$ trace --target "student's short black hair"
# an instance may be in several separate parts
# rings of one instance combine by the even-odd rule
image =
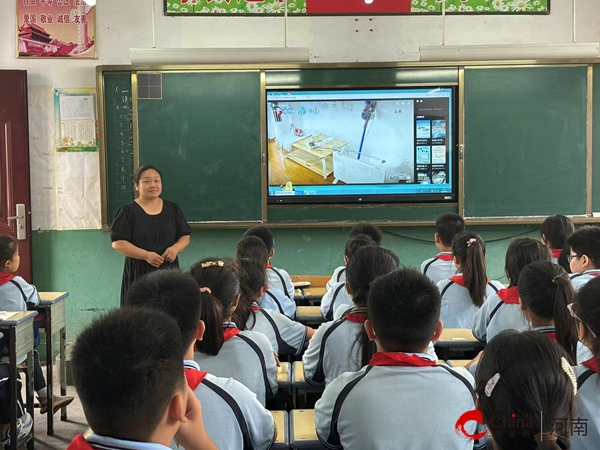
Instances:
[[[155,166],[146,164],[139,166],[134,175],[134,182],[137,186],[138,185],[144,173],[145,172],[149,170],[155,170],[159,175],[162,179],[162,174],[160,170],[158,170]]]
[[[253,236],[245,236],[238,243],[236,251],[236,259],[252,259],[266,266],[269,252],[263,241],[259,237]]]
[[[183,273],[177,270],[158,270],[150,273],[135,281],[127,291],[125,302],[127,306],[150,308],[165,313],[177,321],[182,335],[183,345],[187,348],[193,342],[198,323],[200,319],[201,299],[198,283],[189,273]]]
[[[573,307],[574,311],[579,318],[584,321],[584,325],[586,328],[586,339],[592,344],[591,349],[593,354],[596,358],[600,358],[600,277],[594,277],[582,287],[579,290],[576,295],[576,301]],[[596,339],[589,331],[591,330],[596,335]]]
[[[567,239],[567,243],[570,247],[572,252],[580,257],[584,255],[591,259],[595,268],[600,268],[600,227],[596,226],[585,226],[574,233]]]
[[[382,237],[381,230],[376,226],[372,224],[368,223],[359,223],[352,228],[349,234],[350,238],[355,237],[359,235],[366,235],[370,237],[375,241],[377,245],[381,245]]]
[[[244,237],[249,236],[255,236],[261,239],[267,248],[269,254],[273,250],[274,246],[274,239],[272,233],[269,228],[262,226],[256,226],[249,229],[245,232]]]
[[[540,233],[550,245],[553,250],[564,249],[567,239],[574,233],[574,225],[570,218],[563,215],[553,215],[555,216],[550,216],[545,219],[541,227]]]
[[[73,347],[72,360],[74,383],[82,404],[88,424],[97,434],[125,440],[147,441],[154,432],[165,414],[175,393],[184,389],[183,350],[181,335],[175,320],[163,313],[147,309],[127,307],[110,312],[96,320],[79,335]]]
[[[371,322],[379,343],[387,352],[421,352],[428,344],[434,332],[440,317],[441,299],[439,291],[429,278],[413,269],[401,268],[376,279],[369,291],[367,306],[367,316]]]
[[[14,255],[17,250],[18,246],[17,240],[11,236],[7,235],[0,235],[0,264],[3,269],[5,262],[12,260]]]
[[[359,249],[363,247],[370,246],[379,246],[370,236],[363,234],[349,238],[346,244],[344,253],[346,257],[350,260],[355,252]]]
[[[524,267],[533,262],[538,261],[551,261],[551,254],[549,250],[543,243],[536,239],[528,238],[519,238],[512,241],[507,250],[505,258],[505,272],[509,281],[509,287],[514,287],[518,286],[519,276]]]
[[[436,231],[443,245],[447,247],[451,247],[454,236],[464,231],[465,229],[465,223],[464,219],[461,215],[453,213],[445,213],[436,220]]]

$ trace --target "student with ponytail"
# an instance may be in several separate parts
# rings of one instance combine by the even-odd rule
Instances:
[[[397,256],[389,250],[376,246],[368,246],[357,249],[347,264],[346,281],[354,306],[348,307],[346,312],[340,319],[322,324],[316,332],[303,357],[305,378],[308,383],[317,386],[326,385],[345,372],[359,370],[363,365],[364,354],[369,354],[369,358],[374,353],[363,326],[366,316],[367,299],[371,284],[377,277],[396,270],[399,264]],[[366,341],[368,348],[363,348]]]
[[[440,281],[437,285],[442,297],[442,303],[440,319],[446,328],[472,328],[474,316],[487,298],[504,287],[497,281],[490,281],[487,277],[485,261],[485,244],[480,236],[472,232],[461,232],[455,236],[452,242],[452,252],[454,263],[459,273],[448,279]]]
[[[524,267],[534,261],[551,261],[550,250],[541,242],[530,238],[520,238],[514,240],[508,247],[505,260],[505,270],[509,283],[508,288],[502,289],[496,293],[489,296],[474,317],[473,334],[479,340],[483,342],[489,342],[495,335],[504,330],[509,329],[524,331],[529,329],[529,323],[521,311],[519,304],[519,293],[518,286],[520,274]]]
[[[600,448],[600,300],[600,278],[593,278],[577,292],[575,304],[569,305],[569,309],[578,324],[579,338],[591,352],[592,356],[585,360],[580,361],[579,365],[575,368],[579,389],[577,398],[578,416],[587,421],[587,436],[576,435],[572,436],[572,449],[577,450],[596,450]]]
[[[569,357],[569,362],[574,366],[578,360],[578,347],[582,351],[586,348],[578,342],[577,327],[576,322],[567,309],[567,305],[574,301],[575,292],[565,271],[560,266],[548,261],[537,261],[526,266],[520,274],[518,285],[521,309],[524,315],[530,323],[532,330],[542,332],[558,343],[565,351]]]
[[[267,398],[273,398],[277,390],[277,365],[271,344],[264,334],[251,331],[240,331],[231,318],[240,303],[240,283],[237,271],[233,262],[215,258],[206,258],[190,268],[190,273],[199,285],[201,294],[201,315],[206,327],[202,340],[197,340],[194,360],[207,372],[220,377],[230,377],[240,382],[253,391],[264,406]]]
[[[487,346],[478,367],[476,377],[477,408],[482,414],[484,422],[491,434],[493,441],[488,443],[488,449],[501,450],[528,449],[547,450],[570,449],[569,438],[571,428],[568,422],[573,416],[573,407],[574,397],[577,392],[577,383],[575,375],[562,350],[558,345],[537,332],[529,331],[520,333],[513,330],[508,330],[498,334]]]
[[[310,340],[314,333],[314,329],[293,321],[286,316],[275,311],[263,309],[260,304],[264,291],[267,273],[264,267],[256,261],[248,259],[242,259],[237,261],[240,277],[241,295],[239,305],[233,315],[233,320],[240,330],[250,330],[262,333],[268,338],[272,346],[279,355],[299,355],[304,348],[305,341]]]

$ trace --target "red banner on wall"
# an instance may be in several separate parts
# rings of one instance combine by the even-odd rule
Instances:
[[[386,14],[411,13],[411,0],[318,0],[306,0],[306,13],[311,14]]]

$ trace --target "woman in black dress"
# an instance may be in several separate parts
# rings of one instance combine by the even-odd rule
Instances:
[[[138,198],[124,206],[117,212],[112,225],[111,233],[112,247],[126,257],[123,275],[121,294],[121,306],[123,306],[126,293],[129,287],[136,279],[153,270],[179,268],[178,253],[184,250],[189,244],[191,231],[183,214],[178,205],[160,198],[162,190],[161,173],[154,166],[142,165],[136,172],[134,178],[135,189],[139,194]]]

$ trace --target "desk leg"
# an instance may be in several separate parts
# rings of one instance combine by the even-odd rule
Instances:
[[[322,161],[323,177],[325,179],[327,179],[327,174],[326,161],[326,157],[325,157],[320,160]]]
[[[34,416],[34,394],[33,396],[34,388],[34,358],[33,349],[27,353],[26,380],[26,409],[33,419]],[[34,446],[34,430],[35,422],[32,426],[31,434],[30,438],[27,443],[27,447],[29,450],[33,450]]]
[[[66,342],[66,329],[64,326],[60,331],[59,354],[60,358],[60,388],[61,396],[67,396],[66,371],[66,348],[65,350]],[[67,418],[67,408],[66,406],[61,409],[61,420],[66,422]]]
[[[11,443],[10,449],[17,449],[17,429],[18,403],[17,401],[19,392],[18,391],[18,373],[17,369],[16,342],[16,327],[10,327],[8,331],[10,343],[9,356],[10,360],[9,365],[9,373],[10,378],[9,382],[10,394],[10,407],[11,411],[10,424],[10,431],[9,429]]]
[[[46,374],[48,402],[47,419],[47,435],[51,436],[54,434],[53,401],[53,340],[52,317],[51,308],[46,308]]]

